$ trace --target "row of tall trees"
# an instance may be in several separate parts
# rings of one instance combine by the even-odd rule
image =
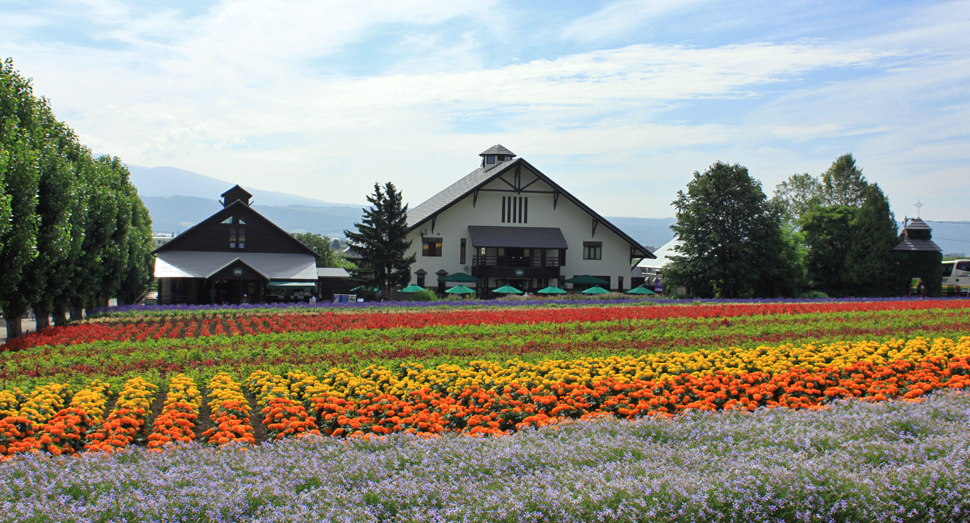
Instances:
[[[34,96],[30,80],[24,78],[14,69],[12,60],[7,58],[0,70],[0,304],[7,327],[8,339],[21,335],[20,317],[32,306],[37,316],[38,329],[47,327],[48,314],[53,313],[56,321],[80,317],[84,308],[104,305],[115,296],[120,303],[131,303],[147,290],[151,277],[151,223],[148,212],[129,180],[129,172],[117,157],[94,157],[68,126],[56,119],[47,100]]]
[[[836,159],[829,169],[817,177],[806,174],[796,174],[777,186],[774,197],[769,199],[758,183],[743,166],[717,162],[703,173],[695,172],[693,179],[673,203],[677,211],[677,223],[672,227],[683,243],[663,273],[667,286],[684,287],[694,296],[731,298],[793,296],[813,291],[831,296],[886,296],[904,294],[909,278],[903,253],[893,252],[900,239],[888,199],[877,184],[867,182],[850,153]]]

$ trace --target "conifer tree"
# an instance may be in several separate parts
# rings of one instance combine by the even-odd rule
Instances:
[[[374,186],[374,193],[366,197],[372,207],[363,209],[363,217],[360,223],[355,223],[356,231],[344,230],[347,238],[361,256],[357,268],[351,270],[353,279],[365,286],[379,289],[383,297],[388,297],[392,287],[407,285],[411,278],[410,266],[416,261],[415,255],[405,256],[412,243],[406,237],[408,231],[407,220],[407,204],[402,204],[402,195],[391,182],[387,182],[383,188],[376,182]]]

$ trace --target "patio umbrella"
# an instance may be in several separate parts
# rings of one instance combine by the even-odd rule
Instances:
[[[566,291],[558,287],[550,286],[537,291],[537,293],[542,294],[566,294]]]
[[[460,273],[454,273],[438,278],[438,282],[470,282],[477,283],[482,281],[481,279],[464,273],[458,272]]]
[[[655,294],[655,292],[648,289],[642,286],[637,287],[633,288],[626,292],[627,294],[650,295]]]
[[[497,293],[506,294],[522,294],[523,291],[509,285],[504,286],[493,290],[493,292]]]
[[[590,288],[583,291],[582,292],[582,293],[587,294],[602,294],[611,292],[598,286],[595,286]]]
[[[590,275],[583,275],[564,280],[565,283],[582,284],[609,285],[609,281],[604,280]]]
[[[463,285],[459,285],[448,289],[444,292],[451,294],[469,294],[474,293],[476,291]]]
[[[408,293],[412,293],[424,290],[424,288],[420,286],[416,285],[410,285],[406,287],[401,289],[400,292]]]

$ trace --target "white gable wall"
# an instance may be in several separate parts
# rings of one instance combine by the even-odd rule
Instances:
[[[610,276],[610,288],[617,289],[618,277],[624,277],[623,288],[630,289],[630,245],[601,222],[593,233],[593,217],[562,194],[553,209],[553,188],[539,179],[525,190],[551,191],[547,193],[479,191],[476,202],[472,193],[437,215],[433,229],[431,218],[419,225],[407,238],[413,241],[409,253],[415,254],[416,262],[412,266],[412,285],[417,283],[416,273],[420,268],[427,272],[425,286],[433,289],[437,284],[436,272],[443,269],[449,273],[463,272],[471,274],[472,261],[476,252],[467,226],[540,227],[555,227],[561,230],[568,245],[565,264],[559,269],[563,279],[584,274]],[[528,214],[526,223],[502,223],[502,197],[519,196],[528,197]],[[427,230],[425,237],[442,238],[442,257],[422,256],[422,230]],[[583,242],[602,241],[602,260],[583,260]],[[481,189],[511,189],[502,179],[495,179]],[[523,165],[522,172],[522,184],[526,185],[537,177]],[[465,264],[460,264],[460,244],[463,237],[466,241],[467,250]],[[502,176],[511,182],[513,175],[511,170]]]

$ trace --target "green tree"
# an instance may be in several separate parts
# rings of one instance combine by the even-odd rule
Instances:
[[[332,240],[328,237],[323,236],[316,233],[307,232],[303,233],[291,233],[291,235],[319,255],[316,261],[316,267],[341,267],[340,263],[337,258],[339,258],[334,251],[332,245]]]
[[[885,297],[899,294],[896,283],[897,257],[893,250],[899,242],[897,226],[887,198],[876,183],[866,187],[865,198],[851,224],[851,232],[852,236],[845,262],[845,278],[851,286],[854,296]]]
[[[798,226],[798,219],[809,212],[820,207],[823,200],[823,186],[820,180],[806,173],[790,175],[789,179],[776,186],[774,199],[782,212],[783,220],[786,226],[796,230]]]
[[[731,298],[754,296],[772,297],[792,293],[796,276],[786,255],[787,249],[781,233],[781,211],[764,195],[760,183],[752,178],[745,167],[717,162],[703,173],[695,172],[693,179],[673,203],[677,210],[677,223],[671,226],[683,242],[665,271],[666,286],[685,286],[696,296]]]
[[[387,182],[383,189],[375,182],[374,194],[366,196],[371,208],[364,208],[361,223],[355,223],[356,231],[344,230],[349,242],[355,245],[356,249],[361,255],[356,268],[351,270],[352,277],[363,285],[380,289],[384,297],[390,296],[391,287],[406,285],[411,279],[410,267],[416,260],[415,256],[405,256],[412,242],[406,239],[407,231],[407,205],[402,203],[402,195],[391,182]]]
[[[0,69],[0,161],[4,170],[0,175],[0,211],[7,215],[0,237],[0,303],[7,326],[8,338],[14,338],[21,334],[20,317],[28,310],[31,296],[37,293],[37,284],[29,279],[28,266],[38,256],[37,237],[40,221],[37,211],[41,156],[39,144],[43,143],[50,110],[45,101],[36,99],[33,94],[31,82],[20,76],[13,68],[12,60],[6,59]]]
[[[843,205],[857,207],[861,206],[866,196],[866,191],[869,185],[862,173],[862,169],[858,168],[852,154],[848,153],[841,156],[835,160],[826,172],[822,174],[820,181],[822,185],[822,205]]]
[[[148,210],[140,199],[134,186],[129,184],[127,190],[132,210],[130,231],[127,243],[128,252],[126,272],[121,282],[117,297],[119,304],[130,304],[134,303],[147,292],[151,283],[154,260],[152,241],[152,225]]]
[[[853,289],[846,273],[846,262],[853,237],[853,222],[856,217],[857,209],[842,205],[823,207],[803,217],[802,230],[808,250],[805,261],[807,278],[811,287],[832,296],[845,296],[851,294]]]
[[[37,240],[38,256],[32,260],[25,271],[26,279],[32,282],[32,286],[21,288],[24,294],[30,301],[35,313],[37,330],[48,327],[48,317],[53,308],[53,299],[56,294],[63,291],[66,280],[63,274],[70,271],[67,263],[70,253],[72,227],[81,227],[72,214],[75,198],[76,181],[72,167],[72,158],[79,145],[72,131],[60,123],[55,121],[46,143],[41,151],[39,187],[37,213],[40,219]]]

